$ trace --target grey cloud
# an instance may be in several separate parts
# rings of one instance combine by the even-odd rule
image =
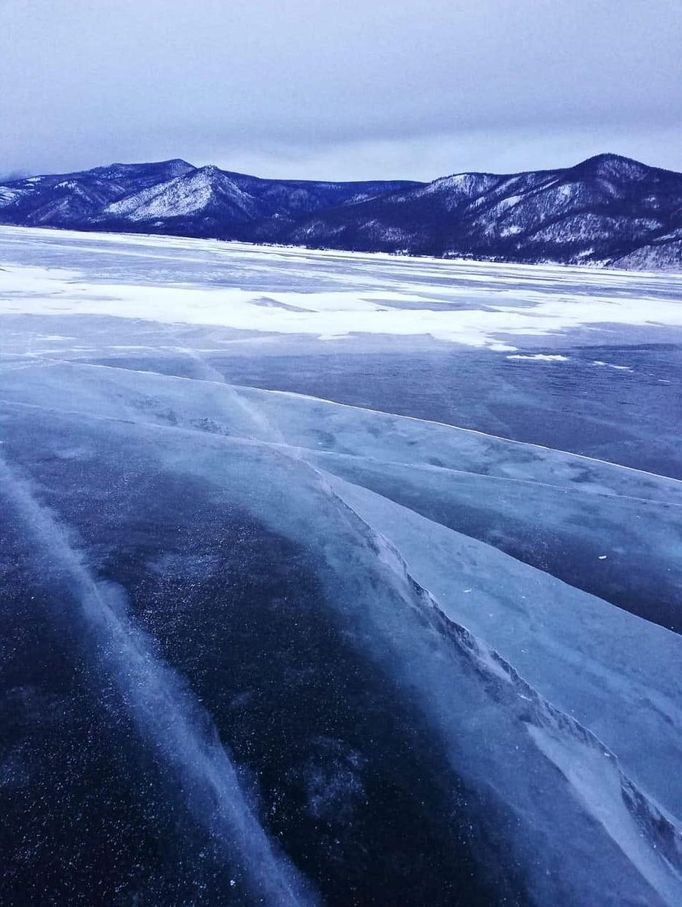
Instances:
[[[0,170],[74,169],[108,161],[180,156],[273,175],[346,177],[381,176],[429,177],[462,169],[518,169],[567,163],[604,149],[640,157],[651,163],[682,169],[682,143],[674,137],[682,122],[682,75],[678,59],[682,40],[682,5],[675,0],[578,0],[566,4],[550,0],[289,0],[105,0],[0,0]],[[563,161],[563,147],[571,148],[571,161]],[[384,154],[389,172],[377,172]]]

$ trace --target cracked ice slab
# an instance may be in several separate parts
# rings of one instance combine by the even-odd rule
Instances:
[[[81,610],[88,626],[76,651],[115,681],[124,710],[146,743],[186,783],[176,785],[188,811],[209,805],[208,836],[230,841],[221,861],[228,867],[234,850],[253,890],[275,904],[305,898],[309,887],[299,878],[316,870],[322,889],[340,865],[345,877],[356,871],[363,849],[386,843],[363,824],[375,818],[378,800],[368,792],[365,807],[343,801],[338,812],[361,810],[356,839],[352,822],[337,828],[331,856],[318,849],[319,867],[307,858],[325,833],[302,812],[290,838],[285,826],[301,807],[291,800],[292,778],[303,777],[307,765],[288,764],[279,776],[267,759],[312,741],[317,759],[327,712],[333,725],[344,710],[361,720],[357,702],[366,700],[371,668],[383,678],[377,730],[393,720],[420,761],[410,783],[417,785],[427,750],[445,754],[434,790],[455,836],[461,836],[463,824],[498,842],[496,864],[522,866],[529,902],[551,904],[678,905],[682,892],[681,484],[675,479],[457,427],[311,397],[226,383],[212,352],[275,350],[294,334],[299,352],[315,342],[320,372],[340,346],[430,335],[461,353],[466,345],[504,363],[519,345],[509,369],[527,369],[538,381],[570,382],[575,353],[537,352],[537,336],[605,342],[631,328],[673,335],[679,326],[682,277],[272,249],[165,238],[0,228],[0,313],[5,327],[0,365],[0,433],[11,474],[4,475],[5,513],[23,513],[15,528],[32,537],[28,573],[54,597],[67,648],[72,632],[67,604]],[[324,740],[338,767],[313,761],[313,805],[354,790],[360,800],[397,754],[393,745],[378,760],[375,741]],[[275,793],[260,811],[215,730],[236,741],[252,702],[276,695],[265,665],[285,663],[277,687],[292,685],[291,712],[255,713],[257,730],[241,750],[254,777]],[[330,658],[313,636],[297,636],[306,581],[314,591],[316,613],[331,619],[338,635]],[[30,618],[19,629],[40,657],[31,634],[38,615],[30,587],[12,587]],[[600,369],[608,356],[594,354],[589,373],[624,383],[632,379],[618,361]],[[286,593],[274,589],[270,610],[261,605],[270,576],[280,577],[283,562],[296,582]],[[254,661],[264,675],[230,687],[239,671]],[[220,594],[200,595],[212,572],[219,571]],[[356,652],[350,671],[339,658],[341,640]],[[407,777],[389,780],[410,802]],[[414,793],[426,823],[423,786]],[[9,556],[4,576],[15,577],[15,560]],[[364,746],[375,748],[367,776]],[[317,685],[330,680],[330,691],[320,700]],[[284,742],[272,735],[272,723],[285,729]],[[126,368],[102,365],[106,353]],[[363,864],[357,883],[377,868]]]

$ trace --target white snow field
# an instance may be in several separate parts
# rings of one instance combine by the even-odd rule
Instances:
[[[8,721],[0,760],[2,805],[35,857],[8,856],[7,903],[33,872],[61,872],[75,892],[89,884],[43,845],[26,809],[61,764],[79,766],[93,713],[114,742],[124,781],[110,768],[106,784],[180,854],[172,869],[139,844],[142,882],[124,860],[129,817],[110,822],[110,846],[121,847],[122,859],[99,884],[170,904],[187,883],[200,903],[372,903],[375,882],[390,904],[679,905],[682,901],[682,481],[632,464],[646,461],[649,401],[679,383],[681,374],[654,368],[651,357],[675,357],[682,337],[682,276],[342,254],[157,237],[90,234],[2,227],[0,231],[0,500],[7,533],[0,554],[9,632],[1,694],[34,689],[30,728]],[[617,414],[586,416],[613,462],[530,442],[511,426],[506,437],[418,416],[433,392],[427,369],[414,378],[411,415],[402,415],[397,363],[441,354],[443,344],[485,383],[523,368],[523,387],[508,385],[510,411],[537,393],[557,434],[572,397],[627,396],[629,420],[645,427],[621,448]],[[97,786],[90,762],[81,782],[49,809],[68,825],[72,852],[97,862],[98,839],[78,831],[105,807],[88,793]],[[31,670],[55,644],[87,671],[69,693],[53,671]],[[317,395],[282,390],[282,368],[313,372]],[[367,405],[349,405],[342,378],[350,369]],[[659,433],[679,436],[679,414],[663,409]],[[170,818],[154,806],[157,772]],[[42,739],[47,713],[62,715],[52,731]],[[312,612],[326,629],[303,635]]]
[[[71,313],[101,315],[321,337],[343,337],[357,333],[405,336],[424,335],[473,346],[515,351],[513,342],[500,342],[498,334],[542,336],[566,329],[604,324],[682,328],[682,275],[636,273],[551,266],[491,265],[485,263],[397,258],[391,256],[260,247],[206,240],[109,234],[86,235],[69,231],[0,227],[3,261],[4,311],[37,314]]]

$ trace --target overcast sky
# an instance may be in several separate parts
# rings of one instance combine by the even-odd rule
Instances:
[[[509,171],[571,164],[596,152],[611,151],[682,171],[682,0],[259,0],[0,0],[0,173],[68,171],[115,161],[155,160],[176,157],[266,176],[342,179],[392,177],[426,179],[463,170]]]

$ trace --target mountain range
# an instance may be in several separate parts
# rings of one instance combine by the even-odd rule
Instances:
[[[197,167],[178,159],[156,163],[116,164],[67,174],[35,176],[0,183],[0,223],[91,230],[155,233],[339,249],[525,262],[550,262],[646,269],[682,270],[682,174],[653,167],[617,155],[602,154],[568,168],[511,174],[461,173],[424,183],[407,181],[331,182],[263,179],[210,166]]]

